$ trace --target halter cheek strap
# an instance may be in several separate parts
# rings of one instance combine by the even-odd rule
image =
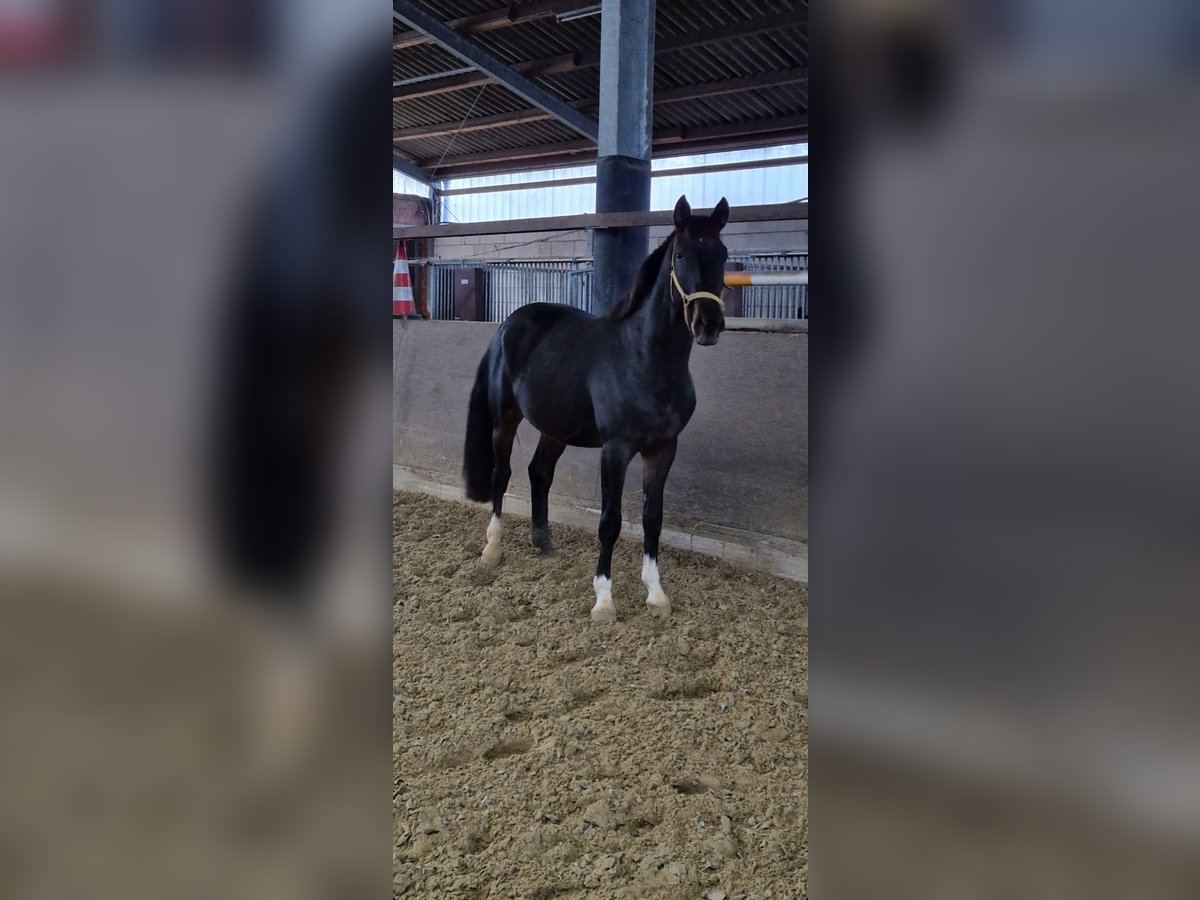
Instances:
[[[723,314],[725,307],[724,301],[718,296],[710,292],[702,291],[698,291],[688,294],[683,288],[677,277],[674,266],[672,264],[670,275],[672,285],[678,292],[682,298],[682,308],[685,324],[687,324],[687,314],[688,304],[698,299],[703,298],[711,299],[717,303]]]

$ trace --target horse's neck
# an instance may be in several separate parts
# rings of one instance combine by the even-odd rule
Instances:
[[[645,299],[632,318],[639,320],[637,332],[646,349],[661,357],[664,353],[671,358],[676,358],[686,367],[690,354],[692,343],[684,318],[681,299],[675,297],[670,285],[669,253],[658,278]]]

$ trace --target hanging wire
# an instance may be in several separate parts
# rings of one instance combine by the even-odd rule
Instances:
[[[432,167],[431,175],[435,174],[437,170],[453,145],[458,135],[491,82],[485,82],[481,87],[473,102],[460,122],[453,134],[447,146],[439,158],[437,163]]]
[[[450,140],[436,163],[430,171],[431,178],[436,176],[436,172],[454,144],[455,140],[474,110],[479,101],[489,85],[486,81],[481,87],[470,107],[451,136]],[[458,217],[453,214],[448,205],[444,205],[441,210],[457,220]]]

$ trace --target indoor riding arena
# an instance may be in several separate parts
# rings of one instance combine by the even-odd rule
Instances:
[[[807,898],[808,842],[808,403],[807,4],[796,0],[591,0],[499,4],[491,0],[394,2],[393,39],[393,430],[394,895],[409,897]],[[473,385],[500,324],[531,302],[549,302],[604,317],[630,289],[647,254],[686,231],[678,212],[683,195],[698,218],[728,200],[728,221],[717,224],[726,258],[711,287],[690,278],[683,250],[675,255],[685,284],[651,295],[681,306],[670,326],[689,330],[696,296],[720,303],[723,328],[717,342],[683,339],[695,400],[663,488],[660,547],[649,582],[644,537],[657,526],[644,505],[643,458],[634,456],[618,495],[601,476],[601,449],[569,445],[553,467],[547,507],[553,554],[535,547],[530,523],[538,502],[528,475],[540,434],[527,419],[516,429],[502,514],[465,498],[464,450]],[[608,583],[598,575],[600,517],[620,496],[620,523]],[[615,623],[593,615],[610,583]],[[669,613],[646,604],[660,578]]]

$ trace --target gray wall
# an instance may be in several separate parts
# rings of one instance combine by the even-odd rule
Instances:
[[[665,505],[666,527],[683,530],[701,524],[794,540],[807,540],[808,482],[808,334],[725,333],[715,347],[694,347],[690,363],[698,397],[696,414],[680,439],[680,448],[667,485]],[[468,400],[477,365],[497,325],[480,323],[393,320],[393,462],[426,480],[459,485]],[[594,509],[600,505],[599,450],[569,447],[557,467],[551,498],[561,504]],[[529,486],[525,469],[537,444],[537,432],[524,422],[518,433],[509,493],[528,498]],[[626,520],[641,521],[641,461],[630,465],[622,511]]]

